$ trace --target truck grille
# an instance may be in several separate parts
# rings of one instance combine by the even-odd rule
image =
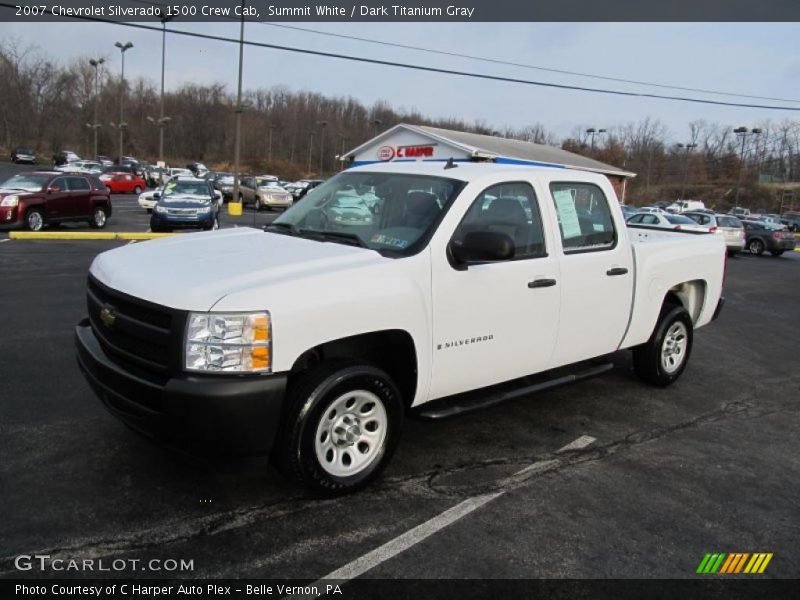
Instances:
[[[195,209],[171,208],[167,208],[165,212],[169,215],[178,216],[197,216],[199,210]]]
[[[185,318],[185,313],[126,295],[111,289],[90,276],[87,287],[87,306],[92,329],[104,350],[114,361],[143,375],[142,370],[151,373],[165,374],[180,368],[180,351]]]

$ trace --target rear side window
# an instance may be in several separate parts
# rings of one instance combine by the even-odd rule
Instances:
[[[613,248],[616,243],[616,233],[607,198],[601,189],[594,184],[581,182],[554,182],[549,186],[556,211],[564,252],[569,253],[604,250]]]
[[[515,243],[515,259],[526,259],[546,256],[541,217],[535,193],[530,184],[521,182],[499,184],[488,188],[477,197],[463,218],[453,237],[455,243],[462,242],[467,233],[475,231],[491,231],[507,234]]]
[[[90,190],[89,184],[84,177],[69,177],[69,189],[72,191],[86,191]]]
[[[717,223],[719,227],[736,228],[741,229],[742,225],[739,220],[731,217],[717,217]]]

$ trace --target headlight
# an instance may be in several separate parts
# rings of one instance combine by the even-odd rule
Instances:
[[[162,214],[166,214],[167,213],[167,209],[165,207],[158,205],[156,205],[154,209],[155,209],[155,211]]]
[[[0,202],[0,206],[7,207],[14,207],[18,206],[19,202],[19,195],[10,195],[3,198],[2,202]]]
[[[185,370],[200,372],[236,372],[240,373],[267,372],[271,371],[271,320],[268,311],[249,314],[196,313],[189,313],[185,346]]]

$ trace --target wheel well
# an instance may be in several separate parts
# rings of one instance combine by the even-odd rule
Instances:
[[[397,385],[401,393],[406,406],[410,406],[415,396],[417,384],[417,358],[413,338],[404,330],[386,330],[384,331],[372,332],[335,340],[321,344],[304,352],[295,362],[289,374],[290,378],[299,373],[313,367],[321,362],[335,358],[350,358],[363,360],[378,367],[387,372]]]
[[[673,286],[666,295],[664,301],[664,306],[670,304],[678,306],[683,306],[689,314],[693,323],[697,322],[704,305],[706,293],[706,282],[702,280],[695,280],[686,282]]]

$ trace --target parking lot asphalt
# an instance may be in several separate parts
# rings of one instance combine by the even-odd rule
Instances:
[[[194,571],[183,573],[120,571],[109,575],[294,578],[312,581],[325,576],[453,578],[691,578],[706,552],[772,552],[774,556],[764,577],[800,576],[800,427],[797,356],[800,255],[792,252],[779,258],[744,255],[729,261],[725,289],[727,303],[720,319],[697,332],[691,363],[682,378],[667,390],[648,387],[634,377],[627,352],[615,355],[615,370],[594,379],[527,397],[442,423],[407,420],[398,453],[378,484],[354,496],[321,500],[284,481],[263,458],[215,460],[187,457],[141,439],[104,411],[76,368],[72,328],[84,315],[85,274],[93,256],[121,242],[6,240],[0,244],[0,312],[3,316],[0,441],[0,508],[5,516],[0,523],[0,577],[80,576],[80,573],[16,571],[12,559],[22,553],[67,558],[193,559]],[[584,436],[595,439],[586,448],[557,454],[557,450]]]

